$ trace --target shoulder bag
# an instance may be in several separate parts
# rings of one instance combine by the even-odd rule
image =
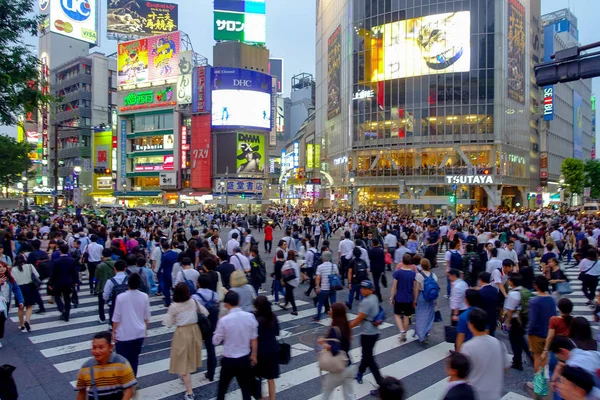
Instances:
[[[95,380],[94,373],[94,367],[93,364],[90,368],[91,386],[91,392],[92,390],[94,400],[99,400],[98,391]]]
[[[348,356],[345,351],[339,349],[335,357],[332,352],[328,349],[324,349],[319,352],[318,357],[318,363],[320,370],[333,373],[339,373],[345,370],[348,365]],[[336,337],[336,338],[327,338],[323,340],[333,343],[340,343],[340,339],[337,339],[342,336],[337,327],[333,327]]]
[[[332,263],[331,269],[331,273],[328,277],[330,288],[330,290],[339,291],[343,290],[344,288],[342,282],[341,276],[339,274],[335,274],[334,271],[334,266]]]
[[[593,265],[588,269],[584,271],[581,271],[578,277],[578,278],[580,281],[584,281],[586,279],[585,275],[586,277],[587,272],[594,268],[594,267],[598,261],[595,261]]]
[[[39,277],[35,274],[33,265],[32,264],[28,264],[30,268],[30,274],[32,282],[35,286],[37,288],[39,288],[41,286],[42,282]]]

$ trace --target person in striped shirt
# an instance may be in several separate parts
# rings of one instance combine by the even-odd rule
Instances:
[[[133,388],[137,383],[136,379],[131,366],[125,358],[113,352],[114,346],[111,341],[111,332],[98,332],[93,339],[91,351],[93,358],[85,362],[78,373],[77,382],[75,389],[78,393],[77,400],[94,400],[96,395],[98,400],[129,400],[133,398],[134,392]]]

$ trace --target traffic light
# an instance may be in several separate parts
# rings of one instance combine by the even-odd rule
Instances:
[[[108,175],[111,174],[111,169],[107,168],[104,168],[100,167],[98,168],[94,168],[94,173],[99,174],[104,174]]]
[[[246,198],[246,194],[243,193],[241,196],[242,199],[245,199]]]
[[[486,169],[483,171],[484,175],[489,175],[489,171],[490,170]]]
[[[535,66],[534,69],[536,83],[539,87],[556,84],[560,82],[568,82],[600,76],[600,55],[594,52],[587,54],[581,54],[581,52],[598,46],[593,44],[580,47],[572,47],[556,52],[554,61]]]
[[[451,204],[455,204],[456,202],[456,196],[457,195],[453,194],[449,196],[449,201]]]
[[[531,200],[532,196],[529,192],[527,195],[527,200]]]
[[[111,174],[111,170],[107,168],[106,168],[104,173],[108,175],[109,174]]]

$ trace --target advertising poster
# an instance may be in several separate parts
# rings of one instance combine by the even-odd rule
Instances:
[[[95,45],[98,43],[97,20],[98,0],[51,0],[50,5],[50,31],[65,36],[86,42]]]
[[[213,68],[212,89],[212,126],[216,128],[223,127],[231,128],[232,127],[257,129],[258,130],[270,131],[272,126],[272,80],[271,76],[255,71],[235,68]]]
[[[210,189],[212,185],[212,155],[211,132],[210,115],[194,115],[192,118],[192,126],[190,160],[190,168],[191,172],[190,187],[197,190],[202,189]]]
[[[466,72],[470,70],[471,51],[470,46],[470,25],[471,19],[469,10],[458,12],[438,14],[394,22],[372,28],[370,37],[371,45],[371,81],[376,82],[388,80],[436,74],[460,72]]]
[[[573,138],[574,148],[573,157],[577,159],[583,159],[583,100],[581,95],[574,90],[573,95]]]
[[[266,14],[266,0],[214,0],[214,10],[228,11],[242,13]]]
[[[236,166],[238,174],[259,174],[264,171],[265,157],[265,139],[263,134],[257,134],[242,132],[238,132],[236,137],[237,141]]]
[[[180,32],[175,32],[170,34],[155,36],[148,38],[148,56],[149,72],[148,79],[152,81],[177,77],[179,74],[179,67],[178,67],[180,48]]]
[[[141,39],[141,40],[119,43],[117,56],[118,78],[118,86],[148,82],[148,44],[147,39]]]
[[[180,73],[177,82],[177,94],[176,99],[178,105],[184,105],[191,104],[192,100],[193,90],[193,53],[192,50],[181,52],[179,56],[179,67]]]
[[[192,107],[192,111],[195,113],[199,113],[210,112],[212,105],[210,85],[210,81],[212,73],[212,68],[209,66],[201,66],[195,68],[193,74]]]
[[[166,3],[155,1],[131,0],[109,0],[107,8],[107,32],[108,36],[115,35],[125,35],[148,36],[174,32],[178,30],[178,5],[173,3]]]
[[[220,11],[214,11],[214,39],[217,41],[238,41],[250,43],[266,43],[266,15],[262,14],[256,14]]]
[[[338,115],[341,110],[341,30],[341,26],[338,26],[334,33],[328,38],[328,86],[327,84],[328,92],[328,120],[329,120]]]
[[[508,97],[513,100],[523,104],[525,103],[525,7],[517,0],[509,0],[508,5],[508,34],[507,38],[508,44],[508,75],[507,79],[508,85]]]

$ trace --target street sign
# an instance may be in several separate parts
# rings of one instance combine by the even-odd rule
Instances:
[[[591,193],[591,188],[589,187],[585,187],[583,192],[583,196],[586,197],[590,197]]]
[[[536,203],[538,206],[542,205],[543,201],[542,193],[540,192],[539,191],[536,197]]]
[[[458,188],[457,184],[453,184],[451,187],[453,191],[456,191]]]
[[[538,188],[537,186],[537,193],[542,193],[543,191],[543,187],[539,186]]]

